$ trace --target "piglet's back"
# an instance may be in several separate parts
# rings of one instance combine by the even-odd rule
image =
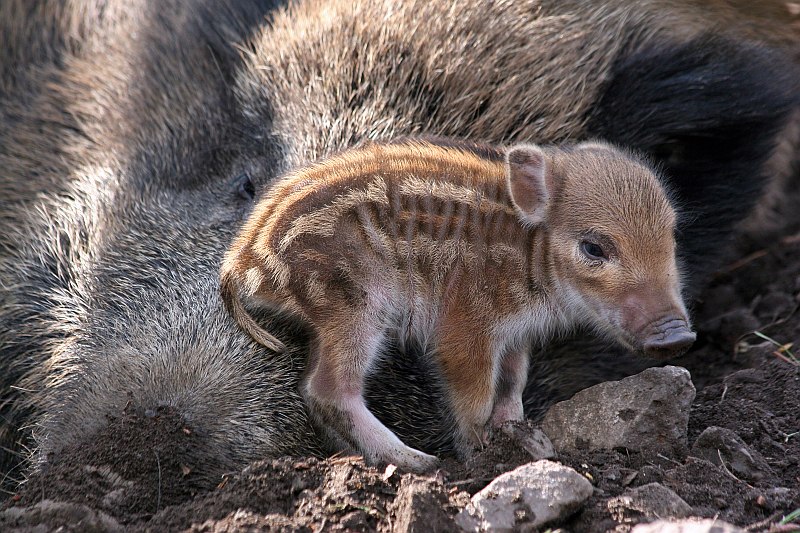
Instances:
[[[268,290],[283,298],[304,293],[307,298],[320,297],[340,278],[354,279],[375,276],[389,277],[400,270],[425,278],[445,270],[458,260],[478,260],[475,249],[519,243],[520,226],[506,186],[503,152],[483,146],[467,144],[437,144],[426,141],[406,141],[389,144],[373,144],[346,152],[284,177],[257,206],[226,258],[223,272],[234,272],[244,296]]]

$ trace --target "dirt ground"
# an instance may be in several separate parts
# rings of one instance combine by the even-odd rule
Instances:
[[[2,505],[6,508],[40,505],[37,512],[0,520],[0,529],[29,528],[40,522],[52,530],[64,525],[66,531],[107,530],[119,527],[136,531],[227,531],[238,530],[325,531],[456,531],[454,516],[474,494],[496,476],[530,460],[508,437],[501,435],[466,466],[450,459],[436,475],[420,476],[367,467],[357,458],[284,458],[256,463],[241,472],[228,474],[213,491],[205,493],[185,457],[195,436],[169,411],[138,415],[120,412],[91,448],[70,449]],[[766,248],[741,254],[716,275],[694,312],[700,336],[694,349],[677,363],[689,369],[698,391],[689,420],[689,445],[709,425],[731,429],[769,465],[759,480],[744,480],[728,469],[694,457],[645,456],[620,450],[558,456],[558,460],[589,476],[595,487],[594,494],[581,511],[561,523],[548,525],[568,531],[626,531],[638,522],[654,520],[638,512],[616,512],[608,502],[628,489],[656,481],[673,490],[693,508],[693,515],[721,519],[753,531],[800,531],[800,525],[778,525],[786,515],[800,507],[800,363],[792,355],[800,356],[800,233],[776,241]],[[123,448],[109,446],[109,442],[124,443]]]

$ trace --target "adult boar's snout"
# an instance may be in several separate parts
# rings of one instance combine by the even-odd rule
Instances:
[[[650,357],[660,359],[667,359],[676,357],[686,352],[696,340],[696,334],[691,330],[687,320],[680,318],[671,318],[657,324],[653,329],[643,346],[645,354]]]

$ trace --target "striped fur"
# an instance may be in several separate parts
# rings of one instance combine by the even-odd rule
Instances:
[[[243,301],[290,312],[312,326],[316,339],[303,392],[313,416],[334,442],[364,454],[370,462],[389,461],[416,471],[434,466],[436,458],[406,446],[365,408],[362,385],[388,336],[402,343],[409,340],[433,347],[455,411],[463,453],[482,440],[486,424],[520,419],[530,346],[583,322],[609,332],[630,348],[639,349],[656,323],[674,319],[688,325],[674,255],[675,214],[655,174],[643,163],[604,144],[588,143],[565,149],[520,145],[509,149],[506,159],[465,144],[409,140],[388,144],[372,144],[353,149],[287,175],[275,185],[256,208],[225,258],[221,274],[223,300],[243,329],[265,346],[281,352],[284,344],[261,328],[245,310]],[[609,250],[609,267],[581,256],[579,247],[590,236]],[[636,307],[636,317],[626,315],[625,305]]]

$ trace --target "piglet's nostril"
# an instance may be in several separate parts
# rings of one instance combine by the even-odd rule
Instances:
[[[690,330],[688,324],[682,320],[669,320],[671,321],[662,322],[644,344],[644,351],[647,356],[660,359],[666,359],[676,357],[682,354],[690,348],[696,339],[696,334]]]

